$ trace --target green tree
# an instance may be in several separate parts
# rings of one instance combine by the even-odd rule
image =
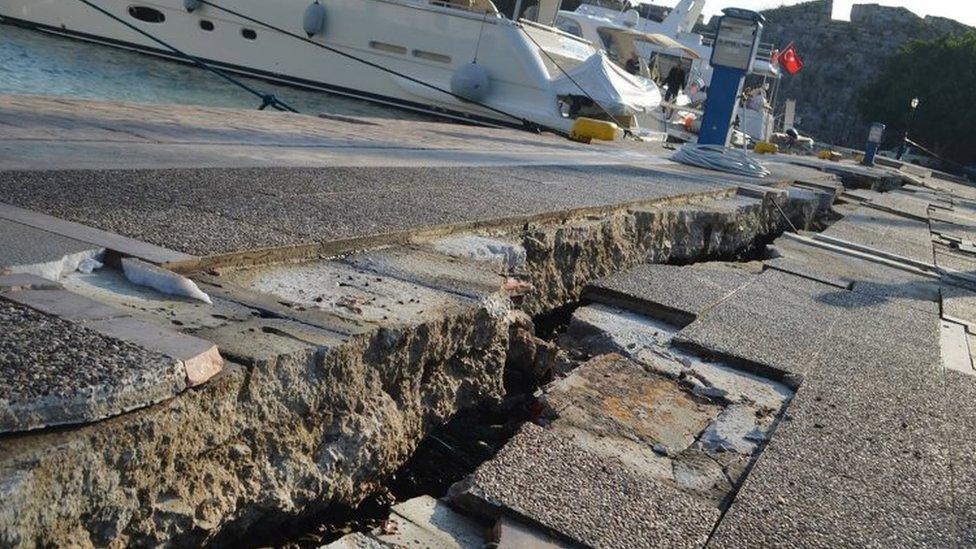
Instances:
[[[935,40],[910,42],[887,62],[877,79],[862,90],[859,109],[865,120],[886,123],[886,134],[891,142],[899,140],[908,123],[911,99],[918,97],[920,102],[910,129],[910,138],[942,156],[961,164],[976,164],[976,30],[962,35],[948,35]]]

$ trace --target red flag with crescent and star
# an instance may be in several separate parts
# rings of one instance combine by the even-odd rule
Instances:
[[[783,50],[774,54],[771,61],[778,64],[791,75],[795,75],[803,69],[804,65],[797,52],[795,44],[791,41]]]

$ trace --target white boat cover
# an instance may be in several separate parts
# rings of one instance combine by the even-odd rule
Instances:
[[[558,95],[587,95],[613,115],[618,116],[634,115],[650,111],[660,105],[662,97],[659,89],[652,81],[629,74],[611,61],[602,51],[591,56],[587,60],[568,71],[571,80],[564,74],[553,81],[553,88]]]

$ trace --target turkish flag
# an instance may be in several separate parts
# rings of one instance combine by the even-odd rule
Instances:
[[[791,75],[795,75],[801,71],[804,65],[798,54],[794,43],[790,42],[786,48],[778,54],[776,61]]]

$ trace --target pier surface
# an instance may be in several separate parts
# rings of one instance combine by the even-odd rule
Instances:
[[[501,538],[556,546],[961,545],[976,543],[976,504],[971,493],[976,416],[966,405],[976,394],[971,348],[976,320],[976,188],[946,177],[779,155],[765,159],[773,174],[761,180],[676,165],[662,146],[642,143],[580,144],[550,135],[445,124],[0,95],[0,372],[15,382],[0,390],[0,545],[196,542],[235,543],[235,535],[360,502],[405,463],[426,436],[460,412],[495,406],[523,386],[543,388],[533,416],[442,500],[418,498],[392,508],[401,529],[364,531],[336,543],[457,543],[465,548]],[[544,340],[533,323],[558,310],[571,313],[557,340]]]

